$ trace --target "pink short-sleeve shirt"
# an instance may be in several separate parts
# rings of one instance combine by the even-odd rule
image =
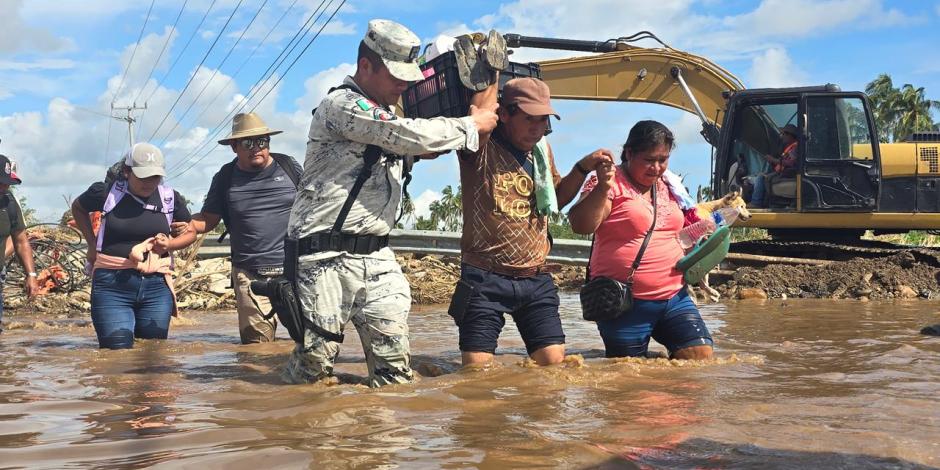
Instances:
[[[639,194],[623,173],[618,167],[615,180],[607,195],[611,202],[611,212],[596,230],[593,252],[590,262],[591,275],[609,277],[625,282],[637,253],[652,222],[653,210],[651,203]],[[684,225],[684,214],[663,179],[657,183],[657,216],[654,231],[633,280],[633,297],[649,300],[667,300],[683,288],[682,272],[676,269],[675,264],[685,255],[678,241],[678,233]],[[593,176],[583,189],[583,193],[590,193],[597,184]]]

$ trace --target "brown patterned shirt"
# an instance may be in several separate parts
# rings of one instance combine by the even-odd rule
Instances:
[[[464,223],[461,243],[462,261],[468,264],[509,276],[531,276],[543,265],[550,248],[547,236],[548,217],[537,215],[534,182],[520,160],[532,161],[531,152],[522,152],[497,136],[499,129],[477,153],[462,152],[459,157],[462,191],[462,199]],[[554,185],[558,185],[561,179],[556,168],[552,151],[549,145],[549,159]]]

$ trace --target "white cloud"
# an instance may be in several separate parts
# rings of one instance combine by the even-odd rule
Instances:
[[[689,144],[702,142],[702,137],[700,133],[702,129],[701,120],[695,115],[687,112],[681,114],[680,118],[672,124],[667,126],[673,133],[676,143],[681,146]]]
[[[334,18],[327,26],[323,28],[321,35],[353,35],[357,33],[355,25],[343,22],[343,21]],[[316,26],[312,32],[319,31],[320,27]]]
[[[426,190],[417,197],[412,199],[415,210],[415,217],[430,217],[430,204],[441,199],[442,194],[431,190]]]
[[[340,85],[345,77],[353,75],[356,69],[355,64],[347,63],[343,63],[334,67],[324,70],[313,75],[304,82],[304,86],[305,94],[294,102],[298,111],[306,116],[309,116],[310,111],[318,105],[326,95],[330,88]]]
[[[70,45],[70,41],[59,37],[47,30],[29,25],[24,20],[22,11],[24,4],[23,0],[0,0],[0,11],[4,11],[4,23],[0,31],[0,54],[13,54],[21,52],[49,52],[62,50]]]
[[[808,75],[794,63],[785,50],[781,48],[772,48],[753,58],[751,70],[749,70],[750,82],[753,88],[772,87],[785,87],[807,85]]]
[[[47,70],[60,70],[73,68],[75,65],[74,61],[67,59],[39,59],[31,62],[13,61],[0,61],[0,71],[14,71],[21,72]]]
[[[625,33],[645,30],[652,31],[672,47],[694,51],[715,60],[750,58],[772,47],[779,47],[774,41],[789,41],[851,28],[875,28],[919,21],[895,9],[885,9],[881,0],[764,0],[754,11],[732,16],[703,15],[692,12],[693,0],[658,0],[654,9],[646,0],[597,0],[589,2],[571,2],[563,0],[519,0],[501,5],[497,13],[480,17],[474,23],[476,30],[493,28],[526,35],[576,39],[601,40],[619,37]],[[514,60],[538,60],[572,54],[520,49]],[[640,42],[643,47],[657,47],[655,42]]]
[[[199,33],[199,34],[202,39],[207,40],[214,38],[216,34],[216,32],[209,30],[204,30]]]

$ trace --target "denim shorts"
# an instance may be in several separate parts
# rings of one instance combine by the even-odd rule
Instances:
[[[513,318],[529,354],[550,345],[565,344],[565,338],[560,321],[557,289],[550,274],[543,273],[530,277],[513,277],[492,272],[466,264],[461,265],[461,277],[454,295],[449,312],[459,329],[459,347],[461,351],[495,353],[498,337],[505,324],[504,314],[509,313]]]
[[[669,300],[652,300],[634,299],[634,305],[632,310],[612,320],[598,321],[598,328],[604,343],[607,357],[633,357],[646,355],[651,337],[665,346],[671,354],[688,347],[713,344],[710,334],[697,308],[689,296],[687,289],[683,288]]]

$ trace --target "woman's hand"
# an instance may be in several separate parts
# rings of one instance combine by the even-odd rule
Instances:
[[[610,189],[614,182],[616,175],[616,167],[612,162],[601,163],[596,167],[597,183],[596,190],[601,190],[606,191]]]
[[[171,230],[171,235],[175,237],[183,234],[190,229],[190,224],[187,222],[174,222],[170,224]]]
[[[169,245],[170,245],[171,238],[165,234],[159,233],[153,237],[153,246],[152,250],[155,254],[162,255],[166,254],[170,249]]]
[[[607,149],[598,149],[579,160],[577,165],[582,169],[598,171],[602,165],[610,164],[612,165],[614,161],[614,157],[611,151]]]

